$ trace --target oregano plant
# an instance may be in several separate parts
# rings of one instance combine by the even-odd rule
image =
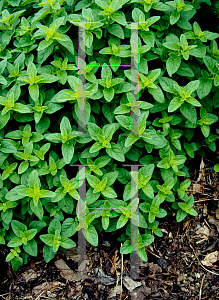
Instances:
[[[213,152],[217,150],[218,135],[214,131],[218,121],[219,93],[219,56],[218,43],[219,33],[208,30],[206,23],[195,18],[205,1],[210,7],[211,1],[157,0],[99,0],[89,1],[79,0],[41,1],[0,1],[0,190],[0,242],[7,251],[6,261],[11,263],[15,272],[32,257],[37,257],[41,248],[46,262],[51,261],[57,252],[77,246],[77,234],[80,230],[91,245],[98,246],[100,233],[123,232],[116,238],[123,243],[119,253],[130,254],[133,250],[142,260],[147,261],[147,247],[157,238],[162,238],[162,218],[174,215],[178,223],[188,216],[197,216],[193,196],[187,196],[187,190],[191,184],[189,173],[190,162],[197,155],[204,156],[206,147]],[[86,189],[86,208],[80,191],[82,187]],[[131,226],[139,229],[132,234]],[[78,171],[72,166],[82,166]],[[218,163],[214,171],[219,171]]]

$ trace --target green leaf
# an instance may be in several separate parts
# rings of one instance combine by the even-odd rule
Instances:
[[[37,205],[34,204],[33,200],[31,200],[30,205],[30,207],[34,214],[41,220],[42,220],[44,213],[44,211],[41,203],[40,200],[37,202]]]
[[[96,230],[94,226],[93,225],[89,225],[87,229],[86,228],[86,233],[85,237],[88,242],[92,245],[96,247],[97,245],[98,247],[98,235]]]
[[[129,220],[129,218],[128,218],[123,215],[121,215],[117,222],[117,229],[122,228],[124,225],[125,227],[125,225]]]
[[[38,174],[36,170],[34,170],[30,173],[29,178],[29,186],[30,188],[34,188],[36,181],[37,183],[40,188],[40,180]]]
[[[184,103],[184,99],[183,101],[180,97],[176,97],[172,99],[168,107],[168,112],[173,112],[179,108]]]
[[[208,56],[205,56],[203,59],[206,66],[210,72],[214,73],[215,71],[216,60],[215,60],[212,58]]]
[[[29,87],[28,87],[31,98],[36,102],[38,100],[39,96],[39,89],[38,84],[31,84],[33,85],[29,85]]]
[[[104,96],[104,98],[105,98],[107,102],[109,102],[113,99],[114,95],[114,91],[113,87],[109,87],[111,88],[104,88],[103,92]]]
[[[174,10],[170,16],[170,24],[172,25],[176,23],[179,19],[180,17],[180,13],[176,10]]]
[[[20,222],[16,220],[13,220],[11,223],[11,225],[12,229],[16,236],[17,235],[19,238],[20,236],[20,232],[25,232],[27,230],[27,226]]]
[[[131,135],[129,136],[128,136],[125,142],[125,147],[128,147],[135,143],[138,139],[139,140],[140,137]]]
[[[37,242],[34,240],[30,240],[32,241],[28,241],[26,245],[23,245],[23,247],[24,251],[28,253],[30,255],[36,257],[37,255],[38,250],[37,246]]]
[[[66,196],[61,200],[59,201],[59,205],[61,209],[65,212],[69,214],[72,214],[74,207],[74,203],[71,197],[67,195],[68,196]]]
[[[159,86],[157,86],[156,89],[149,88],[148,90],[150,94],[154,97],[155,100],[161,103],[164,103],[165,101],[163,92]]]
[[[171,79],[166,77],[163,77],[159,79],[159,82],[164,91],[175,94],[176,92],[176,90],[174,86],[176,82],[175,81]]]
[[[111,188],[107,186],[103,191],[100,192],[106,197],[109,198],[116,198],[117,196],[116,192]]]
[[[169,57],[166,62],[167,71],[169,76],[172,77],[173,74],[176,73],[180,66],[181,62],[181,58],[179,57]]]
[[[94,136],[103,135],[102,129],[94,123],[88,123],[88,128],[89,134]]]
[[[154,242],[154,236],[150,234],[143,234],[142,237],[142,242],[144,246],[147,246]]]
[[[70,163],[73,157],[74,153],[74,148],[73,144],[72,144],[69,142],[64,142],[66,143],[62,144],[62,153],[65,163],[68,164]]]
[[[121,11],[119,12],[115,12],[111,15],[111,19],[124,26],[125,24],[126,26],[126,22],[125,13],[124,15]],[[116,25],[115,23],[114,25]]]
[[[171,50],[175,51],[179,51],[180,49],[180,47],[178,43],[172,42],[167,42],[163,44],[163,46]]]
[[[86,201],[87,205],[89,205],[97,200],[100,196],[100,192],[98,193],[93,193],[93,189],[91,187],[86,194]]]
[[[73,248],[71,247],[76,247],[76,243],[69,238],[67,237],[62,237],[61,242],[61,246],[66,249]]]
[[[117,24],[112,24],[112,25],[107,27],[108,32],[113,35],[121,39],[124,39],[124,34],[123,30],[121,26]]]
[[[154,193],[153,189],[149,183],[147,183],[142,189],[146,196],[147,196],[152,199],[154,198]]]
[[[114,143],[111,143],[111,148],[106,148],[106,153],[111,157],[118,161],[124,162],[125,160],[125,159],[124,155],[122,151],[118,145]]]
[[[138,253],[140,258],[144,261],[146,261],[147,263],[148,259],[147,254],[146,255],[145,248],[141,248],[140,250],[139,248],[139,253]]]
[[[215,172],[219,172],[219,164],[216,164],[214,167]]]
[[[12,248],[17,247],[18,247],[22,245],[23,243],[22,239],[20,237],[16,237],[11,240],[10,241],[7,245],[9,247],[14,247]]]
[[[180,107],[180,110],[184,117],[188,119],[190,122],[195,123],[197,122],[197,115],[196,110],[191,104],[185,103]]]
[[[62,224],[62,237],[69,237],[73,236],[76,232],[77,230],[78,222],[76,221],[72,218],[67,218]]]
[[[210,92],[212,88],[212,80],[208,78],[204,78],[202,77],[199,79],[200,83],[198,90],[197,88],[197,93],[199,98],[202,99],[207,96]]]
[[[40,235],[40,238],[46,245],[51,246],[53,245],[54,235],[52,234],[43,234],[45,235]]]
[[[56,253],[57,252],[53,252],[53,248],[52,246],[44,245],[43,252],[44,259],[46,263],[47,263],[53,259]]]
[[[128,240],[126,240],[120,249],[120,253],[123,254],[127,254],[131,253],[131,249],[130,240],[129,238]]]
[[[97,177],[90,174],[86,174],[86,178],[88,181],[88,182],[91,186],[91,187],[95,188],[99,183],[100,181]]]
[[[12,267],[15,272],[20,268],[23,263],[23,259],[20,257],[16,257],[11,260]]]
[[[201,130],[203,134],[206,138],[209,136],[210,132],[210,127],[207,125],[201,125]]]
[[[186,218],[187,214],[186,212],[180,209],[177,211],[176,220],[177,222],[181,222],[182,220]]]
[[[102,217],[102,225],[104,230],[108,230],[107,229],[109,225],[109,217]]]
[[[72,41],[66,34],[65,38],[66,36],[66,41],[58,40],[59,43],[63,46],[73,55],[74,55],[74,46]]]

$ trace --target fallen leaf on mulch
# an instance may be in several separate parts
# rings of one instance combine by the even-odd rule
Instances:
[[[192,186],[192,192],[195,193],[203,193],[203,185],[196,183],[195,182]]]
[[[103,285],[111,285],[115,284],[115,279],[110,276],[106,275],[102,269],[96,268],[95,272],[96,270],[96,273],[97,279],[101,281],[99,282]]]
[[[57,260],[55,263],[56,268],[60,270],[61,271],[60,275],[64,278],[69,281],[77,281],[84,280],[90,277],[88,277],[88,276],[75,273],[72,269],[70,269],[66,263],[65,264],[64,260],[60,259],[61,260]]]
[[[200,227],[196,232],[196,234],[198,234],[200,238],[207,240],[209,239],[210,229],[206,226],[204,224],[204,227]]]
[[[23,273],[22,272],[22,276],[26,282],[31,281],[29,280],[33,280],[37,278],[37,273],[34,271],[30,269],[30,270],[27,271]]]
[[[217,261],[219,257],[219,252],[217,251],[213,251],[215,252],[210,253],[205,256],[204,260],[201,261],[202,264],[206,266],[212,266],[213,263],[217,262]]]
[[[116,295],[121,293],[121,286],[117,285],[110,291],[108,298],[116,297]]]
[[[60,283],[56,281],[52,282],[45,282],[39,285],[34,287],[32,291],[34,297],[37,297],[44,294],[44,293],[48,291],[53,292],[59,287]]]
[[[136,288],[142,285],[142,283],[141,282],[137,282],[132,279],[128,277],[124,277],[122,283],[123,281],[124,286],[131,292]]]
[[[112,265],[111,270],[110,268],[110,272],[111,272],[113,276],[114,274],[117,269],[118,267],[119,269],[119,265],[116,264],[119,258],[118,259],[117,253],[120,251],[116,250],[114,255],[113,256],[111,261]]]

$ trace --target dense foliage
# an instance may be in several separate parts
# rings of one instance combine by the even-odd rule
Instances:
[[[198,154],[203,155],[206,147],[215,152],[217,136],[210,126],[218,121],[219,93],[219,51],[217,41],[219,34],[202,27],[194,18],[204,1],[210,6],[211,1],[157,0],[83,0],[79,1],[69,0],[0,0],[0,37],[0,84],[0,140],[0,200],[1,220],[0,243],[8,246],[10,250],[6,260],[11,262],[15,271],[32,256],[38,256],[38,245],[43,245],[44,261],[49,262],[57,251],[76,246],[77,231],[81,229],[88,242],[98,246],[98,231],[112,232],[122,228],[123,232],[119,238],[122,243],[121,253],[127,254],[131,252],[130,242],[131,230],[130,221],[139,228],[137,247],[132,247],[144,261],[148,259],[144,248],[153,242],[155,236],[163,237],[159,225],[159,219],[175,212],[177,221],[181,221],[188,215],[198,215],[193,208],[194,198],[185,192],[190,185],[188,163]],[[84,38],[86,49],[86,63],[82,69],[78,51],[78,28],[84,28]],[[86,135],[79,128],[79,110],[86,109]],[[78,191],[83,184],[86,172],[86,211],[82,211],[84,203]],[[138,23],[138,45],[132,42],[132,22]],[[132,56],[137,66],[137,75],[129,69]],[[80,78],[80,74],[86,74],[86,91]],[[131,170],[131,165],[142,164],[137,171]],[[131,89],[132,74],[134,74],[136,87]],[[86,222],[79,222],[80,214],[86,217]],[[79,164],[86,166],[79,171]]]

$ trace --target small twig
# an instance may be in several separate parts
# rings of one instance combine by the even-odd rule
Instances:
[[[217,200],[218,202],[219,199],[215,198],[217,199],[207,199],[197,200],[193,202],[196,203],[209,201],[213,201]]]
[[[203,239],[201,240],[196,242],[196,244],[202,243],[203,242],[207,240]]]
[[[41,261],[34,263],[36,264],[45,263],[45,261],[43,260]]]
[[[41,297],[44,292],[45,294],[45,290],[43,290],[37,297],[35,300],[37,300]]]
[[[148,249],[146,250],[153,255],[158,258],[162,258],[160,256],[154,253]]]
[[[202,279],[199,293],[199,300],[201,300],[202,292],[203,285],[206,274],[204,274]]]
[[[120,300],[122,299],[122,285],[123,271],[123,254],[121,254],[121,258],[122,260],[121,265],[122,263],[121,270],[121,289],[120,296]],[[121,242],[121,246],[122,248],[122,244]]]
[[[206,220],[205,218],[204,221],[210,230],[212,230],[212,229]]]
[[[9,300],[11,299],[11,292],[12,282],[9,287]]]

